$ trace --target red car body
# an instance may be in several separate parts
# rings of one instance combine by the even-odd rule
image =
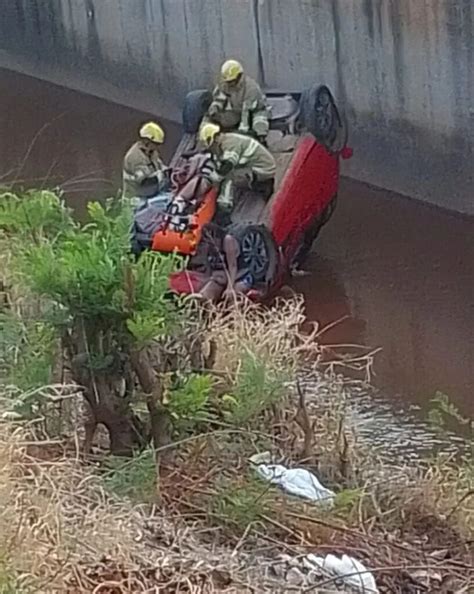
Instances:
[[[258,301],[267,298],[282,285],[295,255],[309,229],[323,216],[337,196],[340,171],[340,158],[349,158],[353,152],[346,145],[339,151],[333,153],[309,134],[300,138],[294,150],[294,154],[281,182],[269,204],[270,214],[268,218],[268,226],[278,250],[278,263],[277,270],[269,286],[251,289],[247,296]],[[187,270],[183,270],[172,275],[170,279],[170,286],[174,292],[182,294],[197,292],[206,280],[201,273]]]

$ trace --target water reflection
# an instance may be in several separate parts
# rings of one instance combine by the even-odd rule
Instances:
[[[425,406],[438,390],[447,394],[466,416],[474,415],[474,219],[463,219],[389,193],[374,189],[354,181],[343,180],[338,208],[331,223],[322,232],[318,245],[308,264],[310,276],[294,280],[294,286],[306,295],[308,316],[326,324],[343,317],[349,317],[323,335],[326,342],[347,342],[383,348],[376,361],[376,383],[389,394]]]

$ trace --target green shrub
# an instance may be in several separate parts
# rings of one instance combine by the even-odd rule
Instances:
[[[209,402],[213,386],[213,378],[209,375],[192,373],[186,377],[173,388],[170,390],[168,407],[173,417],[179,422],[186,427],[190,424],[207,421],[211,419],[211,414],[209,408]]]
[[[41,303],[33,312],[32,319],[25,319],[25,311],[20,312],[20,331],[11,326],[8,340],[17,340],[2,347],[2,363],[18,376],[16,381],[25,389],[50,381],[55,341],[60,341],[75,382],[84,387],[84,394],[98,421],[105,424],[110,433],[112,450],[125,453],[142,444],[146,437],[142,435],[143,425],[133,412],[131,406],[135,393],[135,378],[146,383],[142,388],[156,399],[161,398],[159,392],[149,385],[155,371],[141,372],[151,365],[144,349],[157,337],[171,333],[180,315],[175,301],[168,298],[168,278],[177,266],[176,256],[149,252],[136,259],[130,251],[131,210],[119,201],[109,200],[105,206],[95,202],[88,204],[89,221],[84,225],[77,223],[59,197],[49,192],[38,191],[19,196],[8,194],[0,196],[0,226],[17,248],[12,254],[11,262],[16,274]]]
[[[251,352],[245,350],[242,355],[241,363],[235,378],[235,384],[232,390],[232,394],[226,399],[229,404],[229,419],[238,424],[243,424],[253,419],[270,406],[282,400],[286,393],[286,382],[290,379],[284,369],[274,367],[271,361],[258,357]]]
[[[22,237],[25,241],[36,240],[47,235],[53,239],[58,234],[73,227],[74,223],[71,214],[71,210],[66,207],[60,196],[47,190],[31,190],[19,195],[8,193],[0,194],[0,230],[4,230],[10,237]]]
[[[245,530],[247,526],[260,520],[262,515],[269,512],[272,496],[267,485],[255,479],[245,479],[239,482],[223,482],[218,491],[211,501],[210,506],[212,514],[217,517],[223,522],[237,528],[241,531]]]
[[[57,344],[55,330],[47,321],[21,320],[13,312],[0,313],[0,365],[1,375],[0,383],[6,383],[13,384],[21,390],[26,391],[46,385],[50,382]]]

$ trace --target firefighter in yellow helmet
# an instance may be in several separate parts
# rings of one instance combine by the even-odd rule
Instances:
[[[162,160],[159,150],[165,139],[165,134],[160,125],[154,122],[147,122],[139,129],[139,140],[133,144],[124,157],[123,168],[123,176],[124,196],[130,198],[147,199],[160,193],[168,185],[169,177],[169,169]]]
[[[199,139],[204,148],[212,154],[217,168],[209,173],[209,179],[212,183],[220,184],[224,181],[230,181],[235,189],[239,191],[250,191],[267,200],[273,192],[276,169],[275,159],[268,149],[252,137],[235,132],[223,132],[218,124],[204,123],[200,128]],[[221,191],[219,202],[221,210],[231,211],[233,207],[233,200],[232,193]]]
[[[257,82],[245,73],[241,63],[232,59],[227,61],[222,65],[218,84],[213,93],[213,100],[209,108],[205,121],[218,124],[226,131],[235,131],[245,134],[249,134],[254,136],[264,143],[269,129],[268,109],[265,96]]]

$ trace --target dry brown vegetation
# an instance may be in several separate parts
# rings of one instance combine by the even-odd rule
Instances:
[[[170,459],[161,462],[159,476],[150,451],[110,467],[107,454],[99,449],[94,458],[83,459],[74,435],[45,437],[45,426],[3,424],[0,431],[0,529],[3,537],[0,549],[0,592],[89,593],[114,594],[156,592],[229,592],[337,591],[333,577],[321,576],[318,584],[295,587],[288,584],[279,568],[282,552],[295,558],[309,552],[351,554],[373,571],[381,592],[409,593],[425,592],[470,593],[474,585],[473,558],[474,511],[472,461],[446,460],[400,467],[362,445],[346,411],[350,390],[342,377],[325,373],[320,361],[323,353],[315,340],[317,332],[302,335],[303,303],[295,298],[266,310],[247,304],[205,314],[203,340],[215,354],[211,370],[215,390],[208,420],[178,438]],[[337,495],[335,508],[331,512],[288,496],[256,479],[248,459],[252,454],[270,450],[273,460],[313,470]],[[313,361],[321,398],[310,401],[294,380],[302,361]],[[258,386],[267,395],[261,406],[255,408],[248,385]],[[249,359],[265,366],[245,366]]]
[[[4,416],[0,430],[0,594],[105,594],[246,592],[341,591],[333,576],[321,573],[312,583],[290,584],[287,571],[305,554],[351,554],[373,571],[380,592],[401,594],[432,593],[461,594],[473,591],[474,475],[472,459],[442,459],[401,465],[387,451],[381,454],[362,442],[350,416],[351,382],[335,372],[345,368],[369,381],[374,353],[322,348],[318,342],[319,328],[305,328],[304,302],[297,296],[265,309],[241,300],[227,308],[189,309],[183,323],[173,328],[173,335],[152,342],[146,352],[154,366],[163,406],[174,420],[173,442],[155,451],[148,448],[127,460],[110,457],[106,444],[97,439],[93,455],[84,456],[80,386],[62,385],[72,374],[59,356],[54,373],[59,383],[25,393],[3,383],[0,413],[11,409],[13,401],[28,411],[27,421]],[[257,479],[249,458],[266,451],[273,461],[309,469],[337,494],[334,510],[327,510],[291,497]],[[0,310],[9,311],[20,321],[41,319],[42,299],[32,295],[10,275],[8,248],[0,256],[0,279],[8,288],[0,287]],[[33,371],[41,351],[32,350],[25,366],[16,365],[16,375]],[[133,414],[141,415],[147,397],[134,386]],[[314,378],[311,398],[298,379],[309,374]],[[15,367],[21,348],[7,346]],[[181,381],[194,376],[193,386]],[[182,383],[173,389],[176,376]]]
[[[23,429],[14,431],[3,425],[0,436],[0,529],[2,534],[0,592],[42,592],[47,593],[104,592],[212,592],[229,583],[229,572],[235,570],[235,580],[239,575],[238,563],[232,559],[228,550],[214,550],[197,541],[191,529],[179,521],[170,522],[163,510],[118,500],[106,492],[98,476],[59,444],[31,441],[31,434]]]

